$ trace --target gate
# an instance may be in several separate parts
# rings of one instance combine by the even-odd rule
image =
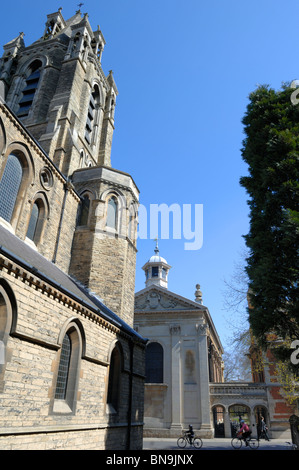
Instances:
[[[217,406],[213,408],[213,412],[214,430],[214,437],[223,437],[225,436],[224,429],[224,410],[222,406]]]

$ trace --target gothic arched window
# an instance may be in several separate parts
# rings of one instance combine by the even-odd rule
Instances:
[[[18,157],[14,154],[10,154],[7,159],[6,165],[0,182],[0,199],[1,203],[0,208],[0,217],[1,217],[8,222],[11,222],[12,217],[20,187],[23,174],[23,169],[20,161]]]
[[[5,368],[7,360],[8,360],[6,352],[7,343],[13,326],[16,322],[16,303],[13,292],[6,281],[0,278],[0,390],[3,384],[1,383],[4,379]]]
[[[88,225],[88,221],[90,205],[90,198],[87,193],[86,195],[85,193],[81,199],[79,207],[77,223],[78,226],[84,226]]]
[[[73,322],[72,322],[65,333],[61,345],[55,390],[53,412],[70,412],[75,410],[76,402],[77,390],[80,372],[80,360],[82,353],[82,338],[78,326]]]
[[[98,125],[100,100],[100,94],[98,86],[95,85],[91,93],[90,98],[86,123],[85,130],[85,138],[87,142],[91,145],[95,143]]]
[[[24,117],[28,116],[29,111],[32,105],[33,101],[38,85],[40,77],[40,72],[42,64],[39,60],[35,60],[31,65],[28,70],[28,74],[26,79],[25,84],[22,90],[22,96],[19,102],[19,108],[17,112],[18,117]]]
[[[119,402],[121,382],[122,358],[122,353],[120,348],[117,344],[113,350],[111,355],[109,373],[108,389],[107,400],[107,404],[113,407],[112,411],[118,412],[119,406]]]
[[[66,397],[68,377],[69,375],[69,370],[71,355],[71,342],[70,337],[67,333],[64,337],[61,349],[61,352],[56,386],[55,397],[57,399],[65,399]]]
[[[107,209],[107,213],[106,226],[112,228],[116,230],[117,228],[117,215],[118,205],[117,200],[114,196],[109,199]]]
[[[39,217],[39,213],[40,211],[37,202],[35,202],[32,208],[31,216],[30,219],[27,232],[27,237],[33,241],[34,241],[37,226]]]
[[[148,344],[146,348],[145,361],[145,367],[146,383],[163,383],[163,348],[158,342],[153,342]]]
[[[31,240],[36,244],[40,241],[43,225],[44,221],[46,217],[46,210],[44,202],[41,198],[37,198],[32,207],[31,214],[28,226],[27,231],[26,237]]]

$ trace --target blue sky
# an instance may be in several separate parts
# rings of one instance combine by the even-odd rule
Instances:
[[[88,13],[93,31],[99,24],[107,43],[102,58],[102,67],[106,74],[112,69],[119,92],[116,109],[112,156],[112,167],[131,174],[140,190],[140,203],[149,210],[151,204],[203,205],[203,247],[196,251],[184,250],[185,239],[159,240],[160,253],[172,267],[169,276],[169,290],[194,300],[195,284],[200,283],[203,296],[203,303],[208,307],[224,347],[229,343],[231,313],[225,310],[225,279],[230,280],[234,273],[234,266],[240,262],[244,247],[243,235],[247,233],[249,224],[246,192],[239,186],[239,178],[248,171],[240,155],[244,136],[241,120],[245,112],[249,94],[259,84],[268,84],[277,89],[285,82],[299,78],[299,61],[297,57],[299,2],[291,0],[214,0],[111,0],[104,2],[97,0],[86,0],[80,11]],[[23,31],[26,46],[42,36],[47,14],[57,11],[60,6],[65,20],[76,12],[78,3],[67,0],[42,2],[17,0],[1,4],[2,21],[0,41],[3,45]],[[136,292],[144,287],[144,272],[140,269],[153,253],[155,242],[149,238],[138,240],[136,279]]]

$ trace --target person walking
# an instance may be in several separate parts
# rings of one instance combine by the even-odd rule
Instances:
[[[270,441],[268,434],[268,428],[266,424],[263,415],[261,418],[261,436],[262,436],[266,439],[264,440]]]

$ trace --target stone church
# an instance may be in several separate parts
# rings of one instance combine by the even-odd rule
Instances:
[[[232,426],[241,415],[253,425],[262,412],[275,438],[285,431],[289,410],[285,408],[272,374],[267,372],[252,383],[223,383],[222,346],[208,309],[203,303],[200,288],[196,287],[195,300],[187,299],[168,290],[169,263],[160,256],[159,248],[143,267],[146,278],[145,288],[135,294],[136,238],[138,218],[139,190],[131,176],[112,167],[111,156],[115,109],[118,92],[112,71],[105,75],[101,66],[105,40],[100,27],[93,31],[87,15],[78,11],[66,21],[60,10],[48,15],[41,37],[30,45],[25,45],[23,32],[6,44],[0,62],[0,416],[0,450],[29,449],[142,449],[142,435],[177,436],[191,423],[202,437],[231,436]]]
[[[137,214],[139,191],[131,176],[113,168],[111,164],[111,149],[114,126],[114,113],[118,91],[112,73],[104,74],[101,64],[105,40],[100,28],[93,30],[87,15],[78,11],[67,21],[60,10],[48,15],[39,40],[25,46],[23,33],[6,44],[0,62],[0,375],[0,449],[141,449],[142,445],[145,340],[133,328]]]

